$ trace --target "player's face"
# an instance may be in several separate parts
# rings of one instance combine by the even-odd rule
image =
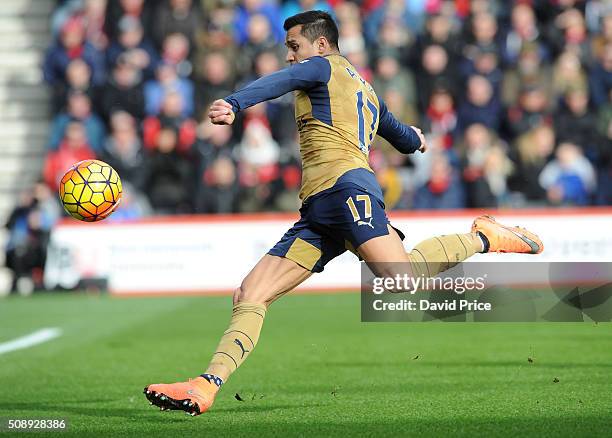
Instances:
[[[286,62],[293,64],[297,63],[303,60],[320,54],[318,48],[318,41],[312,42],[312,43],[305,37],[301,33],[302,25],[298,25],[289,29],[287,32],[285,44],[288,50],[286,58]]]

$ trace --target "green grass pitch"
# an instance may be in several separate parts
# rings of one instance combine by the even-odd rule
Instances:
[[[128,435],[239,437],[278,436],[516,436],[609,436],[612,426],[612,328],[610,324],[494,323],[360,323],[359,294],[286,296],[273,305],[268,313],[258,348],[221,391],[211,411],[194,419],[179,412],[161,412],[148,404],[141,391],[147,383],[179,381],[203,372],[230,315],[230,297],[118,298],[64,294],[0,300],[0,343],[45,327],[60,327],[64,335],[42,345],[0,355],[0,418],[66,418],[70,429],[60,434],[121,436]]]

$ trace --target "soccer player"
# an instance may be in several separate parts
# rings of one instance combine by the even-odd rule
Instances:
[[[219,389],[255,349],[269,305],[315,273],[322,272],[327,262],[349,249],[365,261],[377,275],[395,275],[399,265],[417,276],[433,276],[480,252],[541,253],[543,244],[536,235],[521,228],[503,226],[489,216],[476,217],[470,233],[439,236],[420,243],[409,253],[402,244],[403,234],[391,226],[385,212],[382,191],[368,162],[369,147],[375,135],[380,135],[402,153],[425,152],[427,148],[423,134],[418,128],[407,126],[397,121],[371,87],[339,52],[337,26],[329,14],[319,11],[308,11],[288,18],[285,22],[288,67],[254,82],[222,100],[214,101],[208,115],[214,124],[233,124],[236,113],[261,102],[275,98],[291,91],[295,91],[295,117],[299,132],[303,172],[300,219],[254,267],[234,294],[231,320],[204,374],[186,382],[148,385],[144,391],[149,401],[163,409],[180,409],[196,416],[210,408]]]

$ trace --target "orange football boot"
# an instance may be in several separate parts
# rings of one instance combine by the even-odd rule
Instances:
[[[219,387],[201,376],[194,379],[190,379],[186,382],[179,382],[171,384],[153,384],[144,388],[144,393],[150,404],[158,406],[162,411],[169,410],[182,410],[193,416],[199,415],[207,411],[212,406]]]
[[[537,235],[523,228],[517,227],[504,226],[496,221],[495,218],[489,215],[484,215],[475,219],[472,225],[472,232],[480,232],[485,236],[489,243],[489,252],[508,253],[517,253],[538,254],[542,252],[544,248],[542,241]]]

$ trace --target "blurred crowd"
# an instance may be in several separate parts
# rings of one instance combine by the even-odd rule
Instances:
[[[474,207],[565,205],[612,205],[612,6],[606,0],[361,0],[67,0],[59,1],[51,19],[53,39],[42,65],[45,80],[53,93],[53,118],[42,177],[47,190],[55,191],[62,173],[75,161],[95,157],[108,162],[121,174],[127,199],[111,220],[154,214],[217,213],[296,210],[301,174],[292,95],[287,95],[242,112],[233,126],[214,126],[207,120],[206,109],[213,100],[284,66],[284,18],[308,9],[330,11],[340,27],[340,49],[403,123],[422,127],[431,148],[427,155],[401,156],[380,138],[375,141],[370,160],[383,188],[388,209],[444,209]],[[12,217],[13,223],[43,227],[38,213],[33,218],[26,205],[37,204],[35,195],[27,195]]]
[[[612,197],[611,159],[612,6],[604,1],[554,0],[510,1],[480,0],[366,0],[362,2],[301,0],[61,0],[51,19],[54,39],[43,64],[44,78],[53,89],[55,114],[48,143],[49,155],[43,172],[46,184],[55,191],[59,175],[75,161],[95,156],[114,166],[136,198],[144,200],[156,214],[249,212],[267,210],[296,210],[300,175],[298,145],[291,94],[255,107],[241,114],[235,126],[212,126],[205,114],[210,103],[243,85],[284,66],[284,18],[304,10],[319,9],[331,12],[339,23],[341,52],[355,65],[402,122],[423,127],[432,150],[422,157],[406,157],[393,153],[387,145],[376,144],[371,155],[389,208],[445,208],[515,206],[546,204],[567,205],[611,204]]]

